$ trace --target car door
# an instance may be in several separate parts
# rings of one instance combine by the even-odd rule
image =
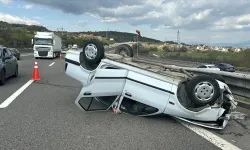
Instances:
[[[14,74],[15,72],[16,67],[17,63],[17,58],[13,55],[15,54],[10,51],[11,50],[6,49],[6,51],[10,57],[9,60],[11,63],[10,62],[11,66],[11,74]]]
[[[136,115],[143,116],[158,114],[164,112],[168,102],[170,94],[175,94],[171,91],[173,84],[160,80],[141,74],[135,72],[129,71],[126,83],[124,87],[124,88],[121,99],[123,99],[119,101],[119,110],[123,111],[124,112]]]
[[[128,71],[123,69],[108,69],[102,68],[104,69],[97,69],[95,74],[90,78],[92,78],[89,84],[88,85],[83,87],[75,102],[77,106],[86,111],[101,110],[106,110],[117,100],[122,93],[125,84]]]
[[[6,49],[3,49],[3,59],[5,67],[6,73],[6,77],[9,77],[12,73],[12,69],[13,71],[12,67],[12,63],[10,54],[8,53]]]

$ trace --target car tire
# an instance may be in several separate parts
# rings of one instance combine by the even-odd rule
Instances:
[[[192,78],[188,84],[187,89],[188,96],[191,100],[193,102],[198,105],[203,106],[207,105],[208,104],[212,104],[217,100],[220,95],[220,88],[218,83],[213,77],[206,75],[202,75]]]
[[[133,49],[127,44],[123,44],[119,45],[116,49],[115,53],[121,55],[124,51],[126,55],[130,57],[133,57],[134,53],[133,55]]]
[[[18,66],[16,66],[15,72],[13,76],[16,78],[17,76],[18,78],[18,72],[19,74],[18,70]]]
[[[4,70],[3,69],[0,73],[1,73],[0,85],[4,85],[6,80],[6,74]]]
[[[83,59],[84,59],[86,63],[91,64],[98,64],[104,57],[104,48],[103,44],[99,43],[101,42],[97,40],[91,40],[87,41],[84,45],[82,53],[83,57]]]

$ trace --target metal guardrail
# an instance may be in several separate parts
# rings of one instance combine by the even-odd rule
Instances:
[[[187,71],[197,75],[200,74],[217,74],[222,76],[223,77],[233,93],[233,94],[244,97],[249,98],[250,98],[250,74],[236,73],[227,72],[221,71],[217,71],[204,69],[188,67],[182,67],[171,64],[170,66],[168,63],[162,61],[149,59],[140,57],[137,59],[151,62],[158,63],[164,65],[165,68],[169,69],[173,69],[180,70],[181,68]]]

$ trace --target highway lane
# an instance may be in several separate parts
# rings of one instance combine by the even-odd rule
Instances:
[[[52,60],[48,59],[38,59],[39,69],[41,80],[33,83],[5,109],[0,109],[0,149],[91,149],[188,149],[192,150],[197,149],[219,149],[214,145],[179,123],[170,117],[166,116],[152,117],[138,117],[124,114],[116,115],[110,111],[106,112],[84,112],[77,108],[74,102],[81,89],[81,84],[65,75],[64,70],[64,61],[59,59]],[[4,92],[0,93],[2,102],[3,100],[2,95],[6,98],[19,87],[30,79],[32,75],[34,60],[30,57],[25,57],[20,63],[20,70],[23,80],[17,80],[15,84],[9,82],[11,93]],[[224,137],[230,142],[230,137]],[[235,130],[234,126],[231,130]],[[215,134],[219,133],[215,130]]]
[[[0,86],[0,103],[1,103],[10,96],[17,90],[22,86],[28,81],[32,78],[32,75],[34,67],[34,61],[33,56],[27,55],[26,55],[22,57],[22,59],[18,62],[19,66],[19,76],[16,78],[10,78],[6,80],[6,84],[4,86]],[[40,64],[39,62],[40,69],[44,69],[43,68],[48,66],[49,64],[50,63],[54,61],[52,60],[45,59],[41,59],[37,61],[42,63]]]

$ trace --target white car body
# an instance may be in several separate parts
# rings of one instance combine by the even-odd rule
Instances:
[[[78,49],[77,43],[76,45],[75,43],[72,47],[72,49]]]
[[[207,65],[202,65],[197,68],[202,69],[207,69],[216,71],[220,71],[220,68],[219,68],[212,64],[205,64]]]
[[[83,87],[75,102],[80,109],[85,110],[80,102],[82,99],[86,99],[92,97],[117,96],[108,109],[112,107],[115,112],[122,112],[121,105],[124,98],[129,99],[159,109],[155,112],[150,114],[139,114],[139,116],[148,116],[160,114],[165,114],[205,127],[217,129],[223,129],[230,118],[230,113],[224,114],[226,109],[218,106],[211,106],[195,111],[185,108],[178,99],[178,88],[182,80],[173,76],[168,77],[123,63],[108,59],[102,59],[97,68],[92,70],[85,69],[81,64],[80,59],[81,52],[69,50],[65,57],[65,70],[67,75],[81,82]],[[217,81],[218,82],[222,92],[225,91],[232,94],[227,85],[223,82]],[[205,122],[217,122],[220,117],[224,117],[223,122],[220,126],[213,124],[215,123],[210,124]],[[231,103],[237,105],[231,97]]]

